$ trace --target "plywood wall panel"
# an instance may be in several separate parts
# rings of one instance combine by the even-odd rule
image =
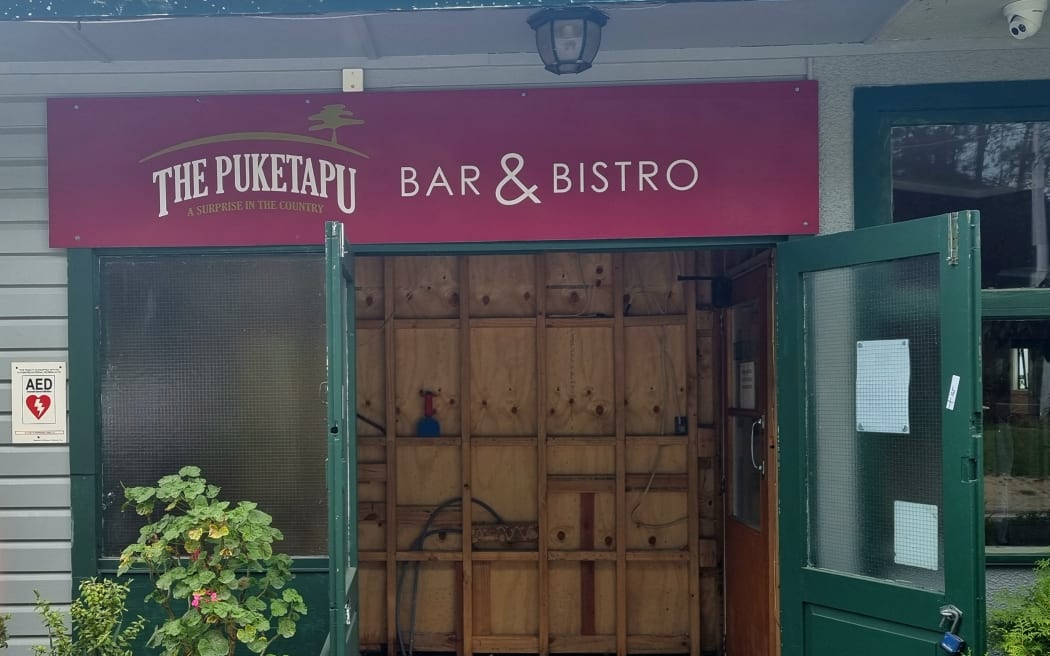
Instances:
[[[385,503],[358,502],[358,537],[359,551],[383,551],[386,546],[386,524],[384,515]]]
[[[625,328],[626,430],[628,435],[666,435],[674,433],[674,417],[686,415],[686,379],[684,326],[671,325],[667,326],[634,326]]]
[[[632,562],[628,564],[627,580],[628,630],[629,635],[683,635],[689,633],[688,600],[688,567],[686,563]]]
[[[355,277],[354,281],[355,295],[355,308],[357,319],[384,319],[384,299],[383,262],[382,258],[376,257],[354,257]]]
[[[615,549],[616,522],[615,507],[615,496],[611,493],[593,493],[593,526],[589,535],[585,534],[581,513],[581,492],[551,492],[548,496],[548,542],[551,550],[560,551],[611,551]]]
[[[483,590],[475,599],[475,609],[480,604],[489,603],[489,610],[491,635],[535,635],[538,630],[538,579],[536,563],[509,563],[492,563],[489,578],[490,587],[487,596]]]
[[[613,313],[613,293],[611,281],[612,257],[608,254],[549,253],[545,256],[547,269],[546,273],[547,317],[570,316],[600,316],[611,317]]]
[[[474,448],[472,462],[473,478],[471,487],[474,499],[486,502],[507,521],[537,521],[536,474],[536,449],[529,446],[478,446]],[[485,523],[493,521],[492,516],[484,508],[475,506],[472,517],[474,522]]]
[[[460,450],[453,446],[429,446],[418,444],[400,446],[397,450],[397,501],[399,505],[436,506],[440,503],[460,496]]]
[[[495,327],[471,329],[471,434],[478,436],[531,436],[536,434],[537,412],[535,328]]]
[[[357,412],[380,426],[384,426],[386,413],[385,393],[386,379],[384,330],[378,329],[365,329],[357,328],[356,333],[356,354]],[[358,437],[377,436],[385,436],[385,433],[366,422],[357,420],[356,426]]]
[[[550,571],[550,597],[552,645],[556,643],[559,636],[580,636],[582,631],[581,612],[581,562],[551,562]],[[593,562],[594,636],[612,636],[615,631],[615,563],[609,562]]]
[[[624,313],[626,317],[649,315],[666,315],[681,314],[685,313],[684,283],[677,280],[677,275],[689,275],[688,262],[690,255],[677,252],[644,252],[640,253],[625,253],[624,258]]]
[[[359,584],[359,608],[361,625],[360,634],[360,641],[362,645],[380,645],[386,642],[386,606],[385,602],[386,590],[385,579],[386,575],[384,566],[380,563],[362,563],[358,570]]]
[[[448,634],[456,631],[456,610],[459,585],[454,563],[431,563],[402,563],[398,566],[405,571],[400,592],[400,623],[403,633],[407,638],[413,630],[411,620],[413,607],[415,610],[415,623],[414,628],[415,633],[438,634]],[[414,573],[414,569],[418,569],[418,580]],[[417,649],[423,650],[422,646],[417,645]]]
[[[450,256],[430,256],[426,257],[394,257],[394,270],[395,318],[453,318],[459,316],[460,290],[458,275],[458,259]]]
[[[411,436],[417,434],[417,425],[424,413],[424,391],[428,390],[434,393],[435,419],[439,421],[442,435],[457,436],[460,430],[460,359],[460,341],[458,330],[443,328],[406,328],[397,330],[395,334],[396,370],[396,397],[397,436]]]
[[[613,400],[613,349],[612,330],[608,328],[568,327],[547,329],[547,434],[552,435],[609,435],[613,433],[616,409]]]
[[[668,444],[648,443],[641,440],[626,444],[626,466],[628,474],[641,473],[685,473],[687,469],[687,449],[685,443]]]
[[[688,548],[688,510],[686,493],[674,491],[651,490],[647,493],[642,490],[627,492],[627,506],[629,513],[627,525],[627,548],[633,550],[661,550],[674,549],[680,550]]]
[[[610,439],[610,444],[606,446],[584,445],[566,445],[548,446],[548,473],[552,475],[613,475],[615,471],[615,448]]]
[[[534,317],[536,313],[536,291],[535,258],[530,255],[502,255],[498,256],[471,256],[469,265],[470,315],[474,317]]]
[[[699,430],[701,471],[697,485],[686,486],[687,474],[697,463],[686,436],[674,434],[674,416],[687,414],[686,394],[695,392],[701,425],[715,422],[714,312],[687,308],[701,293],[686,299],[677,275],[691,272],[695,254],[660,253],[623,254],[548,253],[543,256],[401,257],[358,261],[357,297],[359,313],[358,411],[384,424],[393,416],[390,438],[360,422],[359,460],[379,469],[360,483],[360,539],[375,571],[368,598],[378,616],[364,619],[365,645],[392,641],[394,606],[400,595],[402,633],[421,651],[609,653],[622,643],[634,653],[679,653],[690,648],[689,631],[701,627],[694,612],[698,605],[715,637],[704,635],[704,646],[718,645],[719,625],[707,616],[719,613],[717,553],[709,552],[702,585],[690,580],[690,525],[709,540],[718,534],[714,428]],[[486,502],[508,522],[538,522],[550,560],[537,562],[536,545],[519,545],[511,552],[489,547],[479,552],[466,543],[460,529],[493,522],[492,514],[473,504],[465,512],[456,504],[437,514],[429,526],[440,531],[415,544],[438,504],[466,496]],[[425,390],[432,391],[442,438],[416,438]],[[409,574],[396,594],[396,574],[418,568],[420,584],[414,602]],[[687,353],[686,324],[696,328],[696,351]],[[699,499],[699,516],[686,520],[691,492]],[[688,360],[696,357],[698,380],[688,383]],[[415,631],[407,625],[413,603],[417,606]],[[625,619],[618,632],[617,616],[626,610]],[[658,477],[647,492],[646,484],[653,473]],[[700,588],[699,603],[689,599]]]

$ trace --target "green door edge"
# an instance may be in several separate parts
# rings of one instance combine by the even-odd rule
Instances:
[[[322,651],[322,656],[356,656],[359,652],[360,609],[358,591],[357,490],[357,464],[356,421],[352,414],[356,410],[355,295],[353,289],[353,262],[345,239],[343,223],[327,222],[325,228],[325,306],[326,318],[328,449],[326,466],[329,567],[328,583],[329,609],[329,634]]]
[[[807,495],[805,449],[801,441],[807,435],[800,400],[806,383],[803,357],[784,346],[802,344],[803,302],[800,280],[802,272],[834,268],[863,262],[940,253],[942,272],[949,264],[949,233],[934,222],[958,221],[957,253],[971,273],[964,281],[961,276],[941,276],[942,335],[952,336],[953,331],[942,331],[952,321],[966,324],[958,343],[946,343],[941,351],[968,353],[969,384],[958,391],[977,412],[944,414],[943,433],[964,437],[945,441],[942,475],[946,486],[968,469],[974,472],[965,500],[948,505],[943,524],[963,522],[969,527],[964,533],[968,538],[965,548],[953,549],[945,544],[946,601],[968,606],[961,632],[968,639],[970,654],[985,654],[986,626],[983,544],[983,450],[981,444],[980,292],[979,219],[978,212],[961,212],[956,214],[793,241],[777,249],[775,280],[775,320],[779,470],[778,521],[782,656],[804,656],[803,569],[808,563],[807,525],[804,513]],[[950,384],[949,363],[942,362],[941,387],[946,391]],[[923,248],[921,243],[937,243],[937,249]],[[949,566],[956,574],[948,582]]]

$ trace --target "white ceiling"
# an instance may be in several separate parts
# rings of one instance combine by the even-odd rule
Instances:
[[[490,9],[486,8],[299,17],[224,17],[131,19],[112,21],[54,22],[0,21],[0,63],[35,62],[306,58],[376,58],[410,56],[518,53],[534,52],[533,34],[525,22],[534,9]],[[596,5],[611,18],[603,33],[602,52],[745,46],[812,45],[951,38],[996,39],[1008,47],[1010,41],[1000,9],[1006,0],[728,0],[711,2],[644,3]],[[1048,37],[1042,32],[1029,40],[1033,44]]]

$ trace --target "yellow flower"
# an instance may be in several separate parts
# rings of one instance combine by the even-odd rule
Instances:
[[[211,524],[209,530],[209,538],[220,538],[225,536],[229,534],[229,529],[225,524],[219,525]]]
[[[233,555],[233,553],[231,549],[227,547],[225,547],[221,549],[220,554],[222,557],[229,557]]]
[[[188,539],[195,541],[199,540],[203,534],[203,529],[199,528],[190,529],[187,533]]]

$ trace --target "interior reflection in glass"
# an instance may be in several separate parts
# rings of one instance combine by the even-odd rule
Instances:
[[[1050,251],[1047,234],[1047,159],[1050,155],[1050,123],[995,123],[988,124],[902,126],[893,128],[891,134],[893,177],[893,221],[903,221],[960,210],[980,210],[982,219],[982,279],[984,288],[1050,287]]]

